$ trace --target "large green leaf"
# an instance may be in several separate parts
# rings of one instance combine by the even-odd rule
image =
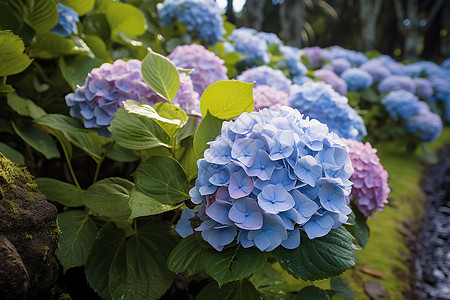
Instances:
[[[202,158],[205,150],[209,147],[207,143],[211,141],[214,141],[216,137],[220,134],[222,126],[223,120],[220,119],[213,116],[208,112],[202,120],[199,125],[195,133],[194,137],[194,141],[193,145],[197,158]]]
[[[25,16],[24,17],[25,21],[37,32],[42,32],[50,30],[57,25],[58,21],[58,12],[56,2],[53,0],[22,0],[24,7]]]
[[[153,90],[159,95],[165,99],[171,102],[176,95],[178,91],[179,85],[179,75],[175,66],[170,60],[163,56],[150,50],[147,56],[143,59],[142,66],[142,75],[144,80],[149,86]]]
[[[145,194],[159,202],[170,205],[176,204],[182,201],[190,198],[189,194],[190,186],[185,173],[177,161],[170,157],[164,156],[154,156],[141,163],[133,175],[137,188]]]
[[[24,52],[24,44],[21,38],[13,33],[9,31],[0,31],[0,76],[6,76],[16,74],[21,72],[27,68],[31,64],[32,60]]]
[[[294,300],[331,300],[331,298],[327,292],[328,291],[326,291],[314,286],[308,286],[304,288],[300,291],[300,292],[296,294]]]
[[[208,111],[212,115],[220,119],[229,120],[245,112],[251,112],[254,106],[252,90],[254,83],[248,83],[237,81],[233,81],[219,81],[214,83],[207,87],[201,97],[200,106],[202,116],[205,117]]]
[[[34,122],[45,127],[61,131],[66,131],[85,130],[80,120],[65,115],[59,114],[46,114],[38,119],[34,120]]]
[[[205,286],[199,293],[196,298],[198,300],[208,300],[212,299],[229,300],[258,300],[263,299],[262,295],[257,291],[251,282],[247,279],[243,279],[238,281],[232,282],[225,285],[220,288],[214,281]]]
[[[109,178],[103,179],[95,183],[88,188],[84,194],[83,201],[87,207],[95,212],[100,216],[104,216],[113,218],[118,217],[128,217],[131,212],[128,203],[130,195],[130,190],[134,187],[133,183],[125,179],[117,177],[111,177]]]
[[[346,224],[343,224],[346,228],[352,235],[355,239],[358,246],[362,249],[364,249],[368,242],[369,238],[370,230],[367,224],[367,218],[362,214],[354,203],[351,203],[351,207],[353,212],[349,217],[349,219]]]
[[[172,140],[170,138],[166,133],[156,122],[149,118],[129,113],[123,107],[116,112],[109,129],[112,134],[113,139],[121,146],[128,149],[137,150],[144,150],[162,146],[171,147]]]
[[[71,210],[58,215],[58,222],[61,232],[59,239],[59,243],[60,247],[56,250],[56,254],[63,267],[65,272],[70,268],[78,266],[83,266],[86,262],[88,255],[88,249],[95,240],[98,230],[95,224],[90,217],[85,211],[77,210]]]
[[[61,57],[59,60],[59,67],[63,76],[66,81],[72,88],[75,92],[77,85],[83,85],[88,74],[92,69],[100,66],[103,62],[101,59],[91,58],[87,56],[76,55],[78,56]]]
[[[255,247],[251,247],[246,249],[240,246],[225,249],[221,252],[211,249],[203,252],[201,256],[202,262],[206,272],[214,278],[218,282],[220,286],[231,281],[242,279],[250,276],[261,268],[264,264],[266,262],[267,254],[261,251]]]
[[[353,238],[349,232],[342,226],[332,230],[325,236],[313,239],[309,239],[306,235],[302,233],[301,243],[298,248],[291,250],[279,247],[272,252],[276,259],[284,269],[296,278],[300,278],[304,280],[319,280],[339,275],[351,267],[354,266],[357,260],[353,243]]]
[[[146,195],[138,190],[134,188],[130,193],[129,205],[131,210],[131,214],[130,219],[133,219],[138,217],[154,215],[158,214],[178,208],[182,204],[176,205],[170,205],[162,203]]]
[[[186,148],[184,153],[180,160],[179,160],[181,165],[185,172],[188,178],[188,179],[192,179],[196,177],[198,173],[197,158],[195,151],[193,146],[190,146]]]
[[[340,277],[332,277],[331,280],[331,290],[339,296],[346,300],[355,300],[355,297],[351,288],[351,287],[347,281]]]
[[[44,59],[48,59],[65,55],[68,55],[86,52],[83,48],[76,47],[75,43],[70,39],[49,31],[38,34],[33,40],[29,47],[29,54],[31,57],[35,57]]]
[[[71,143],[83,150],[93,158],[96,162],[100,161],[103,153],[103,149],[102,146],[105,142],[103,137],[99,136],[97,132],[92,130],[85,130],[81,131],[77,130],[72,131],[65,131],[64,134]]]
[[[106,61],[112,63],[111,57],[109,52],[104,41],[98,36],[94,35],[85,35],[83,38],[86,43],[90,49],[94,54],[96,57],[104,61]]]
[[[85,14],[94,8],[95,0],[60,0],[60,3],[64,4],[64,5],[72,8],[73,9],[81,16]]]
[[[74,185],[56,179],[50,178],[40,177],[35,179],[41,192],[46,196],[48,200],[52,201],[57,202],[65,206],[72,207],[76,207],[83,206],[83,191]]]
[[[23,164],[25,163],[25,159],[23,155],[19,152],[7,145],[1,142],[0,143],[0,153],[2,153],[5,157],[18,164]]]
[[[180,241],[177,246],[173,249],[168,258],[167,262],[169,269],[175,273],[182,273],[187,276],[190,276],[197,272],[203,268],[201,257],[202,253],[206,250],[200,246],[200,244],[194,233]]]
[[[114,40],[119,40],[118,37],[120,32],[126,35],[131,37],[135,37],[144,33],[145,33],[146,25],[145,19],[141,11],[133,5],[114,2],[106,8],[106,17],[108,22],[111,29],[111,38]]]
[[[32,101],[28,99],[24,99],[19,96],[15,93],[8,93],[7,96],[7,102],[10,107],[20,115],[24,116],[28,116],[34,119],[36,119],[46,114],[46,113],[42,108],[38,106]]]
[[[90,250],[85,271],[88,282],[99,295],[105,299],[158,299],[170,286],[175,276],[166,266],[167,257],[175,245],[175,239],[170,233],[171,227],[164,223],[153,224],[149,223],[139,226],[135,234],[127,239],[123,230],[119,229],[112,223],[108,223],[101,228]]]
[[[124,148],[116,143],[115,143],[111,149],[107,154],[107,157],[113,160],[115,160],[121,162],[133,162],[138,160],[140,156],[138,156],[131,150]]]
[[[59,158],[60,154],[57,147],[55,142],[51,136],[46,132],[38,127],[30,126],[23,128],[18,128],[13,122],[12,125],[17,135],[18,135],[28,144],[33,148],[44,155],[46,159]]]

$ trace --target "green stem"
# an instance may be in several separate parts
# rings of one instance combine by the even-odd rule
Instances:
[[[100,169],[103,162],[106,157],[108,152],[111,150],[115,143],[115,141],[112,142],[112,143],[108,145],[108,147],[104,152],[101,158],[97,163],[97,165],[94,176],[93,183],[95,183],[97,181]]]
[[[1,85],[6,85],[7,76],[4,76],[3,79],[3,84]]]
[[[68,166],[74,182],[77,187],[81,190],[82,189],[78,181],[74,171],[69,157],[66,151],[63,146],[63,151],[65,155]]]

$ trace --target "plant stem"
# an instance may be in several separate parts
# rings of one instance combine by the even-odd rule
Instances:
[[[104,160],[106,157],[107,153],[111,150],[115,143],[115,141],[112,142],[112,143],[108,145],[108,147],[104,152],[100,160],[95,162],[97,163],[97,165],[94,176],[93,183],[95,183],[97,181],[99,172],[102,164]]]
[[[3,79],[3,84],[1,85],[6,85],[7,76],[4,76]]]
[[[74,182],[77,187],[81,190],[82,189],[78,181],[74,171],[69,157],[66,151],[63,146],[63,151],[65,155],[68,166]]]

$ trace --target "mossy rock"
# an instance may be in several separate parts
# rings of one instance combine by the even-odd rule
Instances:
[[[58,264],[54,253],[58,245],[59,229],[57,222],[57,210],[39,191],[37,186],[32,177],[25,167],[21,167],[6,158],[0,152],[0,266],[0,299],[22,299],[43,298],[55,284],[58,276]]]

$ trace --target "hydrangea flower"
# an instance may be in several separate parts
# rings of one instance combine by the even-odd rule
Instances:
[[[270,45],[281,44],[281,40],[279,38],[275,33],[271,33],[265,32],[260,31],[255,34],[260,38],[266,41],[266,42],[270,47]]]
[[[411,116],[419,113],[420,109],[420,102],[418,98],[413,94],[407,91],[403,90],[397,90],[389,93],[382,99],[382,103],[389,114],[393,119],[397,120],[398,118],[406,120]]]
[[[332,71],[324,69],[321,69],[314,71],[314,76],[318,77],[322,81],[332,86],[332,88],[340,94],[340,95],[345,96],[347,93],[347,86],[345,82],[337,75]]]
[[[113,118],[116,111],[123,106],[122,102],[128,99],[140,101],[151,97],[154,93],[143,80],[141,72],[141,61],[133,59],[126,62],[122,60],[116,60],[113,64],[107,63],[102,64],[99,68],[94,68],[87,76],[83,85],[77,87],[75,93],[70,93],[65,97],[66,103],[70,108],[70,115],[75,118],[84,119],[84,126],[87,128],[98,128],[99,135],[110,136],[107,126],[109,126]]]
[[[341,47],[339,46],[333,46],[329,48],[329,50],[333,59],[342,58],[350,62],[351,65],[358,67],[364,63],[368,61],[368,58],[361,52],[353,50],[349,50]]]
[[[375,58],[371,60],[371,61],[379,63],[385,67],[390,71],[392,75],[399,75],[403,76],[408,74],[407,73],[406,66],[398,62],[397,62],[391,57],[387,55],[382,55],[380,56]]]
[[[361,140],[367,133],[363,120],[348,103],[348,99],[334,91],[331,86],[322,82],[311,82],[301,85],[303,86],[293,85],[291,90],[290,101],[290,105],[308,116],[326,124],[330,130],[336,133],[341,137],[350,139]]]
[[[313,46],[315,47],[307,47],[302,49],[302,53],[307,57],[312,68],[317,68],[323,66],[326,61],[330,61],[332,58],[331,52],[327,50],[319,47],[317,46]]]
[[[204,158],[197,162],[199,170],[195,185],[190,192],[192,203],[200,205],[196,213],[201,222],[200,226],[193,230],[201,232],[202,238],[219,251],[236,239],[244,248],[255,247],[262,251],[272,251],[280,245],[291,250],[300,245],[300,230],[304,230],[310,239],[326,235],[332,228],[336,228],[346,221],[351,210],[348,206],[351,187],[350,177],[353,171],[347,148],[337,135],[329,132],[327,126],[318,121],[305,118],[296,110],[286,106],[274,110],[264,109],[258,112],[244,113],[235,120],[223,123],[221,133],[204,153]],[[181,218],[177,227],[183,235],[193,233],[189,230],[191,215],[189,211]]]
[[[71,8],[64,5],[60,3],[57,3],[58,13],[58,23],[51,31],[59,35],[66,37],[70,36],[72,33],[78,34],[78,31],[76,23],[80,20],[77,12]]]
[[[158,16],[161,21],[162,26],[166,26],[173,23],[177,20],[184,25],[189,32],[193,32],[200,41],[208,45],[213,45],[220,41],[225,33],[221,11],[216,2],[212,0],[166,0],[162,3],[157,3]]]
[[[289,93],[290,88],[292,84],[290,80],[279,70],[275,70],[267,66],[260,66],[245,70],[241,75],[237,76],[237,80],[246,82],[250,83],[255,82],[255,87],[262,85],[266,85],[271,86],[277,89],[286,93]]]
[[[201,95],[208,86],[213,83],[222,80],[227,80],[227,69],[224,65],[225,61],[221,59],[212,52],[197,44],[191,44],[193,45],[177,46],[168,57],[176,66],[189,69],[193,68],[195,70],[190,75],[195,91]]]
[[[434,97],[429,98],[430,101],[435,103],[438,104],[442,104],[443,108],[443,114],[444,118],[446,121],[450,121],[450,77],[446,77],[444,78],[434,78],[431,82],[433,86],[433,88],[435,92],[433,96]]]
[[[407,74],[411,77],[422,77],[422,75],[425,75],[425,77],[441,77],[445,76],[445,71],[438,65],[433,62],[429,61],[420,61],[415,63],[409,64],[405,66]]]
[[[367,62],[360,66],[360,69],[367,71],[372,77],[374,81],[375,82],[379,82],[388,77],[392,74],[391,73],[387,67],[383,66],[379,61],[373,60],[371,60]]]
[[[329,65],[325,65],[324,67],[328,67],[327,66],[331,67],[331,70],[338,75],[342,74],[345,71],[350,68],[351,68],[351,66],[350,62],[343,58],[336,58],[338,59],[333,59]]]
[[[450,58],[448,58],[441,63],[441,67],[447,70],[450,70]]]
[[[421,99],[426,99],[430,98],[433,94],[434,92],[433,88],[429,80],[424,78],[414,78],[413,80],[415,84],[416,88],[415,94]]]
[[[346,84],[349,91],[356,91],[365,89],[369,87],[370,87],[373,82],[373,78],[372,77],[368,72],[361,69],[355,68],[350,68],[343,72],[340,77],[343,79]]]
[[[381,94],[397,90],[403,90],[407,91],[411,93],[415,93],[416,87],[414,82],[412,78],[405,76],[404,76],[393,75],[386,78],[379,83],[378,88],[378,90]]]
[[[297,82],[301,77],[305,76],[308,70],[305,66],[301,61],[301,53],[300,49],[291,46],[279,45],[279,50],[284,56],[284,60],[280,61],[277,65],[282,65],[278,68],[284,69],[285,68],[289,69],[289,73]]]
[[[277,106],[288,105],[289,103],[289,97],[287,93],[278,90],[273,87],[265,85],[259,85],[253,89],[254,109],[256,111],[264,109],[262,108],[267,108],[271,109]]]
[[[353,183],[352,190],[349,196],[351,200],[355,202],[360,212],[366,217],[370,216],[373,217],[376,211],[382,211],[388,202],[387,198],[390,191],[388,183],[388,173],[381,164],[379,158],[376,153],[378,151],[367,142],[366,144],[357,141],[342,139],[349,146],[349,154],[353,165],[354,171],[350,179]]]
[[[268,52],[268,44],[265,38],[258,35],[256,30],[248,28],[242,27],[233,30],[233,31],[228,38],[228,41],[232,43],[234,50],[238,53],[245,56],[243,63],[249,66],[261,65],[262,64],[267,64],[271,61]]]
[[[418,114],[414,115],[407,120],[406,125],[406,130],[411,133],[417,135],[421,141],[426,142],[432,142],[437,139],[440,135],[443,128],[443,124],[441,118],[436,114],[430,111],[429,107],[425,102],[420,102],[421,108]]]

